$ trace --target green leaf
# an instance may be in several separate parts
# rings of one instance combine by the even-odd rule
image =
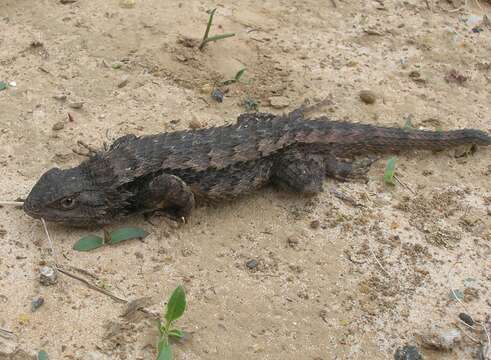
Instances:
[[[226,80],[222,82],[222,85],[230,85],[234,83],[238,82],[243,75],[246,69],[244,68],[240,70],[236,73],[236,74],[233,79]]]
[[[235,36],[235,33],[227,33],[225,34],[212,36],[207,38],[204,43],[212,42],[221,40],[227,38]]]
[[[180,284],[174,291],[171,296],[168,303],[166,312],[165,317],[168,323],[170,323],[176,320],[181,317],[185,310],[186,304],[185,292],[183,287]]]
[[[172,352],[171,347],[169,343],[165,343],[159,350],[157,360],[171,360],[172,358]]]
[[[49,358],[48,359],[48,355],[45,350],[40,350],[37,355],[37,360],[48,360]]]
[[[246,111],[253,111],[258,109],[258,102],[255,100],[251,98],[247,98],[244,100],[244,104]]]
[[[386,168],[384,175],[384,182],[388,184],[395,185],[394,179],[395,167],[397,157],[393,157],[388,160]]]
[[[464,295],[462,291],[458,289],[454,289],[450,291],[449,295],[451,299],[456,300],[462,300],[464,299]]]
[[[240,70],[236,73],[236,74],[234,78],[235,81],[239,81],[240,79],[243,75],[246,69],[244,68]]]
[[[184,337],[184,332],[178,329],[173,329],[169,331],[168,336],[170,337],[174,337],[180,339]]]
[[[140,228],[135,228],[130,227],[126,228],[121,228],[110,233],[110,239],[109,243],[114,244],[123,241],[137,238],[141,239],[145,238],[148,234],[147,232]]]
[[[85,236],[80,239],[74,244],[73,249],[77,251],[89,251],[100,247],[104,245],[104,240],[99,236],[90,234]]]
[[[0,81],[0,91],[3,90],[7,89],[8,88],[8,84],[6,82]]]
[[[406,130],[413,130],[414,128],[412,123],[411,118],[407,118],[406,120],[403,128]]]

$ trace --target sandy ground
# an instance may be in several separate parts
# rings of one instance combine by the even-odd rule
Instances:
[[[0,92],[0,129],[1,201],[25,197],[38,177],[48,168],[73,166],[82,160],[78,139],[96,147],[126,133],[145,134],[233,122],[249,98],[259,102],[260,111],[286,112],[305,102],[331,99],[324,112],[337,119],[400,126],[410,119],[414,126],[430,129],[475,128],[490,131],[491,25],[474,23],[475,16],[491,14],[489,2],[429,1],[430,10],[422,0],[341,1],[283,0],[210,2],[193,0],[178,2],[138,0],[133,8],[123,8],[117,0],[80,0],[65,5],[57,1],[2,0],[0,4],[0,80],[17,84]],[[415,343],[427,359],[475,359],[480,347],[461,332],[461,341],[449,352],[425,350],[419,336],[432,326],[463,330],[476,339],[485,339],[480,327],[466,329],[456,316],[463,311],[479,321],[489,321],[491,268],[491,150],[482,148],[469,157],[449,150],[435,154],[419,151],[398,156],[397,175],[408,187],[383,184],[384,158],[371,168],[369,184],[325,181],[325,193],[311,200],[267,189],[231,204],[198,209],[187,225],[177,228],[165,220],[155,219],[154,226],[137,217],[124,223],[141,226],[151,234],[143,241],[133,241],[87,253],[72,251],[73,243],[88,231],[50,226],[58,261],[90,272],[98,278],[98,284],[127,299],[151,296],[149,310],[160,311],[177,283],[185,285],[189,306],[179,325],[191,334],[191,339],[174,347],[176,359],[391,359],[398,346]],[[154,359],[156,335],[149,318],[121,318],[125,306],[62,275],[55,286],[40,286],[38,279],[40,266],[53,261],[42,225],[11,206],[0,209],[0,326],[17,334],[10,342],[29,353],[44,348],[53,359]],[[202,53],[191,45],[202,36],[207,19],[206,10],[217,7],[213,33],[235,32],[237,36],[208,45]],[[216,82],[232,78],[240,68],[247,68],[239,84],[230,85],[223,103],[217,103],[208,95]],[[365,105],[358,96],[361,90],[372,90],[377,98],[375,104]],[[332,188],[353,198],[360,206],[355,206],[332,195]],[[46,303],[33,314],[30,301],[40,295]],[[287,107],[275,110],[269,106],[274,95]],[[449,296],[452,288],[463,294],[462,305]],[[244,264],[254,258],[259,264],[252,271]],[[80,109],[69,107],[78,101],[84,103]]]

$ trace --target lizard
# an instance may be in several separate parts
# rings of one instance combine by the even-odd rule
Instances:
[[[224,200],[231,200],[271,184],[293,192],[311,196],[322,192],[324,177],[346,180],[366,177],[370,165],[378,158],[366,156],[371,154],[395,152],[412,149],[439,150],[458,145],[491,145],[491,137],[483,131],[472,129],[437,131],[406,129],[332,120],[325,116],[315,118],[307,117],[303,107],[289,113],[280,115],[259,112],[241,114],[235,123],[222,126],[170,132],[144,136],[126,135],[114,141],[109,149],[97,152],[76,166],[66,169],[53,168],[45,172],[33,187],[23,206],[24,211],[32,217],[74,226],[103,225],[136,213],[145,214],[160,212],[171,218],[184,220],[188,218],[196,204],[213,203]]]

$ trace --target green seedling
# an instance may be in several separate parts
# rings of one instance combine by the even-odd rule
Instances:
[[[180,284],[173,292],[167,304],[165,316],[165,321],[159,319],[158,326],[160,335],[157,347],[157,360],[172,360],[172,351],[170,343],[170,338],[182,339],[184,335],[183,331],[173,328],[174,322],[182,316],[186,307],[186,301],[184,289]]]
[[[246,69],[244,68],[240,70],[236,73],[236,74],[233,79],[230,79],[222,82],[222,85],[230,85],[234,83],[239,82],[241,77],[242,77]]]
[[[199,50],[202,50],[207,43],[210,42],[221,40],[226,38],[235,36],[235,33],[228,33],[209,37],[209,34],[211,27],[214,15],[217,9],[215,8],[207,12],[210,14],[206,29],[201,43],[199,46]]]
[[[395,167],[397,157],[391,157],[388,161],[386,167],[386,169],[384,175],[384,181],[386,184],[395,185],[394,179]]]
[[[244,106],[246,110],[246,111],[250,112],[251,111],[257,111],[259,106],[258,102],[255,100],[251,98],[247,97],[244,101]]]
[[[127,227],[118,229],[112,232],[108,232],[104,230],[104,235],[103,237],[96,235],[90,234],[85,236],[80,239],[74,244],[73,249],[77,251],[89,251],[107,245],[113,245],[123,241],[137,238],[141,239],[145,238],[148,234],[147,232],[140,228]]]
[[[403,130],[414,130],[414,127],[410,118],[409,118],[407,119],[406,119],[405,123],[403,128],[405,129]]]
[[[45,350],[40,350],[37,355],[37,360],[49,360],[48,355]]]
[[[0,81],[0,91],[3,90],[7,89],[8,88],[8,84],[6,82],[2,81]]]

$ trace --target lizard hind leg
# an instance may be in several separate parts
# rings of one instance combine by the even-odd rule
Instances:
[[[301,193],[307,195],[313,195],[323,191],[323,181],[325,177],[325,164],[324,159],[321,155],[311,154],[300,149],[292,149],[280,155],[279,155],[275,162],[272,177],[272,182],[289,191]]]
[[[180,221],[184,221],[190,214],[194,207],[195,203],[194,194],[183,180],[176,176],[167,174],[162,174],[149,181],[145,190],[143,207],[148,210],[147,213],[159,213],[173,220]]]

